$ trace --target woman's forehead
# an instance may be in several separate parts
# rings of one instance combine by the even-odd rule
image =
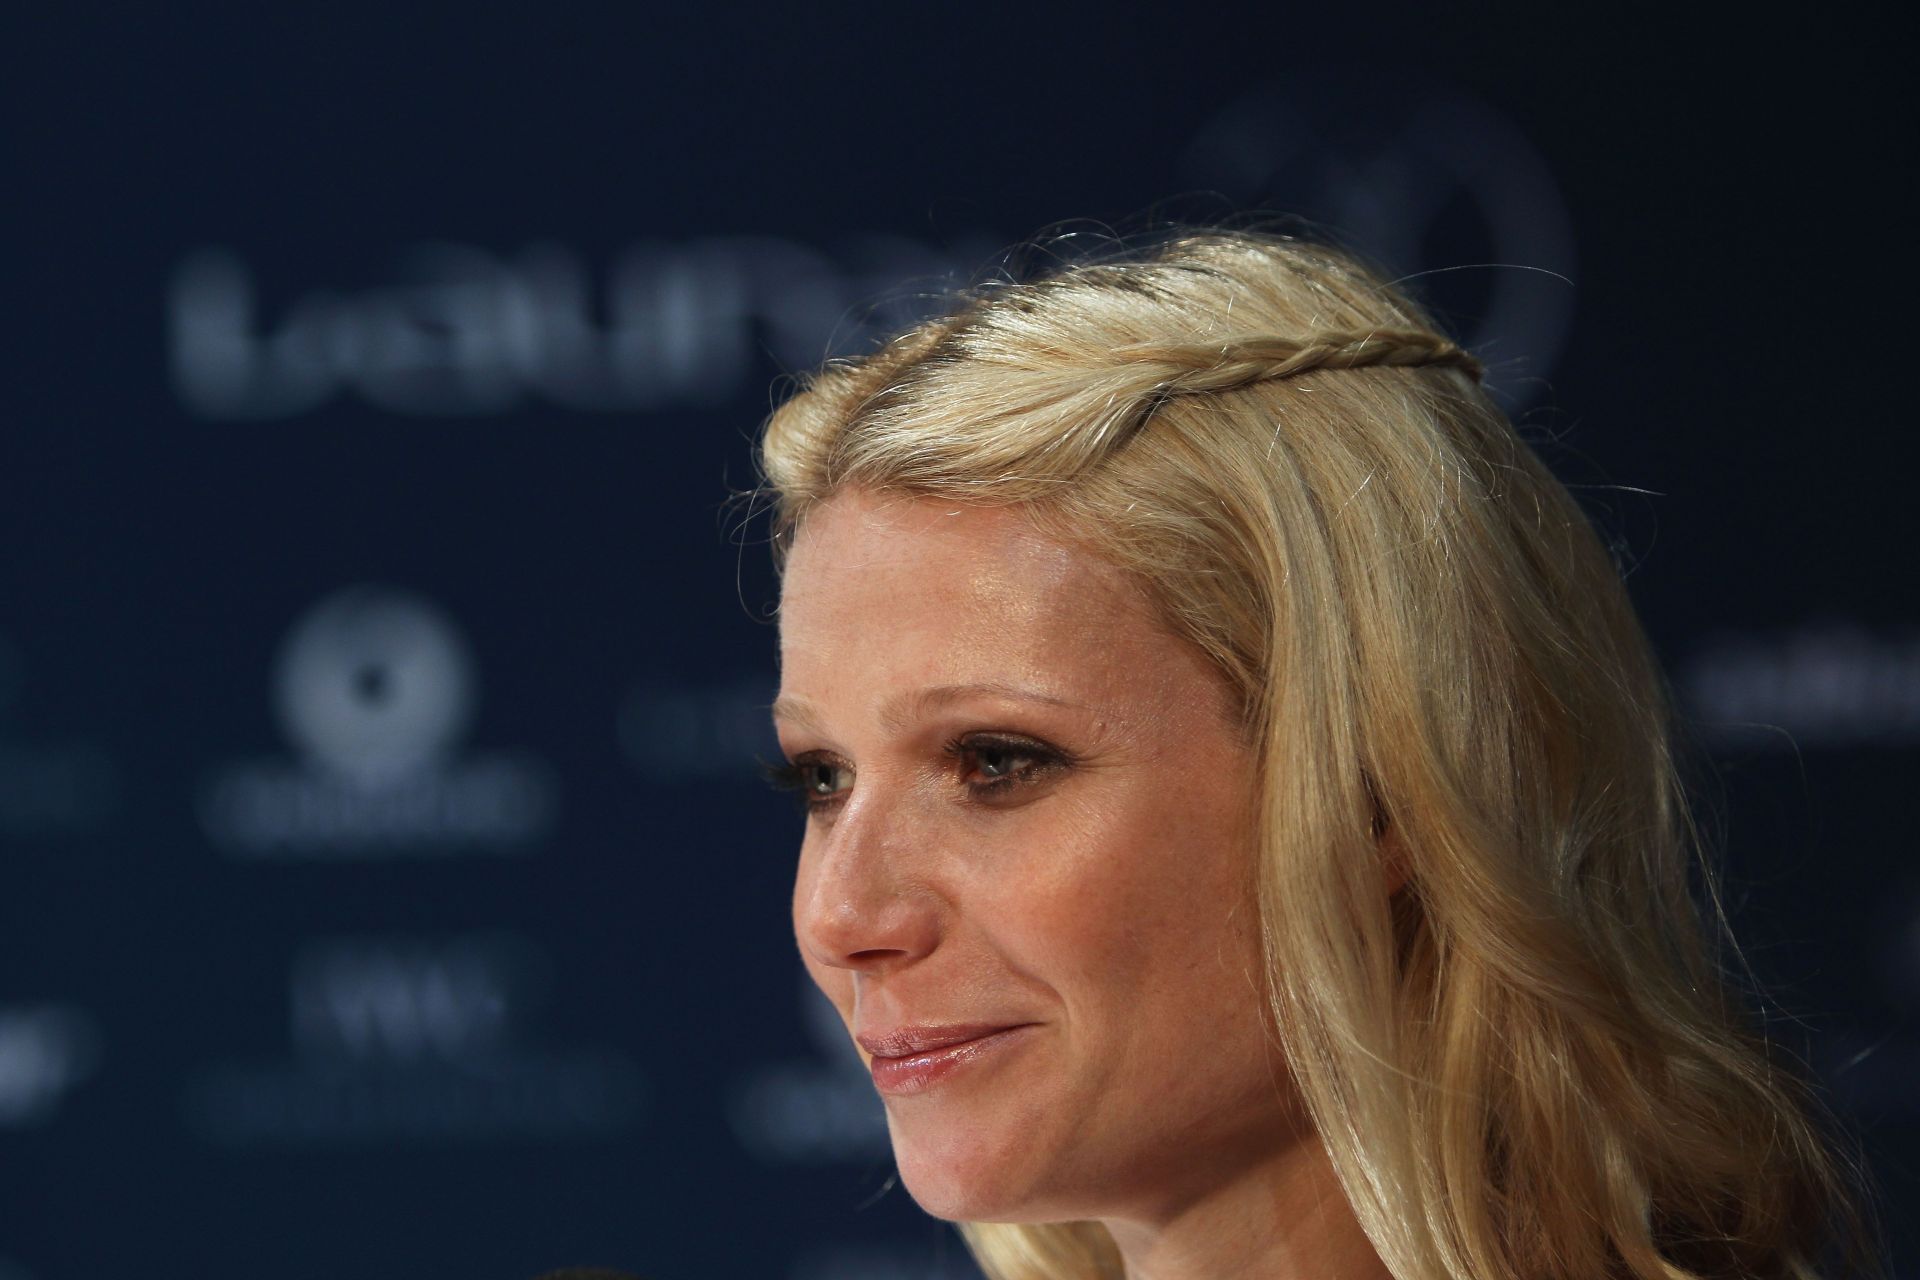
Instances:
[[[1141,605],[1138,591],[1124,574],[1087,549],[1061,541],[1041,528],[1024,507],[957,504],[930,498],[875,495],[853,490],[816,507],[799,531],[783,577],[782,624],[824,599],[834,605],[869,604],[884,613],[905,613],[917,608],[957,606],[997,613],[1007,622],[1050,615],[1121,612]]]
[[[893,697],[906,687],[1012,684],[1067,701],[1105,700],[1118,684],[1146,695],[1185,648],[1160,626],[1144,595],[1128,576],[1090,551],[1052,538],[1020,508],[969,506],[921,498],[880,497],[858,493],[839,496],[811,512],[788,559],[781,610],[782,681],[790,696],[813,701],[827,685],[875,692],[884,683]]]

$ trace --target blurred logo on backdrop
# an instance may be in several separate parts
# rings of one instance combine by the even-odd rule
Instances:
[[[12,847],[22,841],[79,834],[101,825],[118,802],[118,778],[111,762],[102,750],[87,741],[51,740],[16,724],[29,683],[24,659],[5,634],[0,634],[0,837]]]
[[[776,760],[780,751],[772,726],[771,705],[777,692],[769,680],[749,677],[730,684],[646,684],[633,687],[620,705],[618,730],[621,744],[630,762],[648,778],[664,780],[735,779],[753,772],[758,763]]]
[[[368,280],[286,279],[284,263],[253,263],[239,246],[204,246],[183,256],[172,274],[167,299],[167,348],[172,387],[189,413],[212,420],[280,419],[312,411],[345,397],[401,415],[493,415],[539,404],[600,413],[720,404],[765,392],[764,352],[784,371],[807,370],[920,319],[999,254],[999,240],[976,232],[945,248],[894,234],[853,235],[827,250],[776,236],[719,236],[635,244],[601,262],[565,243],[538,243],[512,253],[445,241],[403,247]],[[1297,77],[1250,92],[1204,125],[1176,162],[1185,181],[1246,207],[1299,215],[1412,283],[1490,364],[1489,385],[1514,408],[1532,399],[1553,369],[1572,317],[1574,248],[1571,217],[1544,160],[1509,116],[1452,88],[1348,71]]]
[[[206,247],[188,254],[173,272],[168,301],[168,347],[172,384],[184,407],[204,419],[274,419],[297,415],[349,396],[388,412],[409,415],[489,415],[537,404],[586,411],[640,411],[764,396],[763,350],[784,369],[806,369],[922,317],[938,294],[991,255],[995,244],[981,237],[944,251],[904,237],[874,234],[850,238],[831,253],[776,237],[719,237],[631,246],[600,268],[574,249],[548,242],[508,255],[465,244],[427,243],[400,251],[382,282],[345,291],[325,281],[301,281],[291,293],[265,302],[262,275],[236,247]]]
[[[1913,746],[1920,741],[1920,627],[1878,632],[1850,622],[1829,619],[1785,630],[1722,635],[1709,640],[1681,669],[1680,684],[1705,733],[1717,743],[1793,750]]]
[[[48,1122],[56,1115],[69,1092],[97,1069],[101,1039],[95,1019],[80,1009],[62,1004],[41,1005],[0,1005],[0,1130],[32,1127]]]
[[[813,1056],[763,1064],[732,1081],[728,1107],[732,1128],[744,1147],[762,1162],[774,1165],[813,1165],[886,1159],[890,1150],[884,1108],[836,1010],[802,972],[798,991],[800,1017],[814,1051]],[[736,778],[780,753],[769,711],[776,691],[768,679],[752,677],[721,684],[639,685],[631,689],[620,710],[620,739],[632,764],[652,780],[675,782]],[[924,1268],[907,1272],[881,1267],[873,1275],[927,1274]]]
[[[1202,126],[1181,161],[1183,176],[1191,185],[1225,196],[1240,208],[1259,208],[1304,218],[1315,234],[1330,235],[1406,283],[1487,363],[1489,389],[1513,411],[1533,401],[1555,369],[1574,313],[1575,244],[1571,214],[1544,159],[1511,117],[1451,86],[1421,82],[1400,68],[1384,71],[1348,67],[1300,74],[1250,91]]]
[[[540,761],[521,753],[473,753],[460,750],[476,702],[472,659],[458,629],[435,605],[412,593],[361,585],[322,599],[293,625],[271,672],[273,704],[280,727],[296,752],[296,759],[244,761],[226,767],[205,788],[200,811],[210,840],[236,858],[369,858],[527,852],[549,831],[557,801],[550,772]]]
[[[1874,628],[1850,620],[1824,619],[1785,628],[1710,636],[1678,669],[1677,683],[1696,728],[1711,747],[1736,755],[1775,751],[1794,755],[1830,751],[1892,753],[1920,746],[1920,627]],[[1920,1117],[1920,1037],[1897,1020],[1891,1029],[1877,1031],[1869,1026],[1819,1028],[1814,1049],[1815,1064],[1840,1097],[1859,1111],[1886,1117]],[[1920,1011],[1920,879],[1890,861],[1890,877],[1878,899],[1883,917],[1860,922],[1865,948],[1882,955],[1889,1007],[1904,1013]]]
[[[629,1130],[642,1112],[646,1083],[637,1065],[618,1052],[554,1047],[540,1043],[531,1026],[550,984],[550,964],[530,940],[514,935],[483,934],[436,938],[405,936],[316,938],[304,943],[289,966],[287,1011],[291,1059],[260,1064],[226,1063],[202,1070],[188,1087],[187,1110],[198,1133],[220,1145],[292,1145],[421,1140],[506,1141],[591,1140]]]
[[[889,1156],[890,1146],[885,1109],[836,1009],[802,973],[800,999],[802,1020],[815,1056],[762,1066],[735,1082],[729,1109],[732,1128],[744,1147],[764,1163],[780,1165],[868,1161]]]
[[[866,1166],[874,1176],[887,1169],[888,1176],[848,1208],[867,1208],[886,1195],[901,1196],[893,1166],[886,1112],[839,1014],[804,973],[800,974],[800,1015],[813,1051],[812,1057],[765,1064],[733,1081],[728,1109],[731,1126],[743,1147],[765,1166],[803,1167],[852,1164]],[[892,1242],[821,1242],[799,1249],[788,1275],[793,1280],[978,1280],[979,1272],[957,1240],[936,1236],[932,1247]]]

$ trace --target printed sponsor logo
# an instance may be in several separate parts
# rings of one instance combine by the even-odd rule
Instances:
[[[507,934],[445,938],[328,938],[308,942],[293,959],[289,980],[290,1062],[219,1065],[203,1072],[188,1089],[187,1110],[197,1130],[212,1143],[233,1146],[418,1141],[592,1140],[628,1131],[639,1118],[645,1091],[640,1069],[618,1052],[542,1046],[530,1036],[531,1014],[543,1000],[548,977],[546,960],[528,941]]]
[[[72,1089],[96,1071],[100,1055],[100,1036],[94,1018],[72,1006],[52,1005],[0,1007],[0,1129],[40,1126],[54,1118]]]
[[[1909,746],[1920,741],[1920,628],[1878,633],[1848,621],[1825,621],[1783,631],[1721,636],[1708,642],[1681,670],[1680,685],[1704,732],[1715,741],[1783,749]]]
[[[273,672],[274,704],[282,730],[299,754],[297,760],[241,762],[217,776],[203,794],[202,817],[211,840],[234,857],[251,859],[354,858],[529,852],[554,821],[555,788],[544,765],[520,753],[465,754],[458,750],[475,708],[472,661],[458,630],[435,606],[412,593],[358,586],[325,598],[294,625]]]
[[[619,737],[631,763],[651,778],[681,780],[737,777],[779,757],[779,745],[772,726],[770,707],[777,692],[770,682],[752,679],[721,686],[649,685],[632,689],[620,708]]]
[[[1300,75],[1250,91],[1201,127],[1181,163],[1192,188],[1223,193],[1243,208],[1276,209],[1311,220],[1317,234],[1331,234],[1409,284],[1489,366],[1488,387],[1512,411],[1534,401],[1558,362],[1572,318],[1575,241],[1570,212],[1542,155],[1510,117],[1448,85],[1424,84],[1402,74],[1376,77],[1335,71]]]
[[[745,1147],[764,1162],[775,1164],[815,1164],[871,1160],[891,1153],[886,1114],[869,1074],[832,1004],[802,975],[802,1018],[817,1055],[814,1059],[773,1064],[744,1077],[734,1089],[730,1109],[731,1126]]]
[[[0,838],[29,839],[69,836],[100,826],[118,804],[119,779],[112,763],[103,751],[89,741],[51,740],[13,724],[29,684],[24,660],[5,635],[0,635]]]
[[[309,944],[294,958],[290,983],[290,1036],[297,1053],[313,1060],[334,1059],[368,1062],[461,1061],[489,1056],[511,1040],[513,1016],[545,982],[537,957],[511,938],[461,938],[446,943],[379,939],[338,939]]]
[[[1920,744],[1920,627],[1871,628],[1853,621],[1829,619],[1776,630],[1724,634],[1710,639],[1678,669],[1677,686],[1702,735],[1717,747],[1744,751],[1897,750]],[[1862,1114],[1884,1119],[1920,1117],[1920,1037],[1896,1026],[1882,1031],[1864,1025],[1825,1036],[1816,1043],[1814,1064],[1842,1101]],[[1883,957],[1886,994],[1896,1009],[1920,1006],[1920,903],[1912,903],[1903,918],[1896,909],[1883,942],[1869,945]]]
[[[715,403],[764,390],[763,350],[785,369],[808,368],[921,317],[935,296],[993,251],[984,237],[947,252],[898,236],[870,235],[851,238],[830,254],[790,240],[768,237],[724,237],[631,246],[598,273],[575,251],[549,242],[506,256],[468,245],[430,242],[399,253],[392,284],[349,292],[320,286],[275,307],[263,305],[256,273],[234,247],[205,247],[186,256],[174,272],[169,295],[168,349],[173,385],[182,404],[200,418],[234,420],[278,419],[306,413],[345,395],[402,415],[488,415],[539,403],[586,411],[636,411]]]

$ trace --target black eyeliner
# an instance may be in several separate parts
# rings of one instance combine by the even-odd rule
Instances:
[[[1007,796],[1020,788],[1036,784],[1073,766],[1078,762],[1071,754],[1047,742],[1021,734],[989,731],[978,731],[960,735],[948,742],[945,749],[952,759],[962,762],[986,752],[1027,759],[1030,763],[1025,769],[981,782],[962,781],[975,799],[985,801]]]

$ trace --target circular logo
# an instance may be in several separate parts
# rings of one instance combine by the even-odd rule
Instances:
[[[457,630],[434,606],[412,594],[380,588],[354,587],[324,599],[296,623],[279,654],[275,674],[276,709],[285,735],[308,757],[360,786],[377,787],[401,780],[441,757],[466,729],[473,705],[471,663]]]
[[[1256,89],[1213,118],[1198,132],[1182,163],[1186,180],[1246,207],[1274,208],[1298,215],[1380,265],[1435,312],[1489,367],[1488,387],[1511,411],[1525,406],[1553,371],[1573,314],[1574,236],[1569,212],[1545,161],[1512,120],[1487,104],[1412,74],[1358,70],[1306,74]]]

